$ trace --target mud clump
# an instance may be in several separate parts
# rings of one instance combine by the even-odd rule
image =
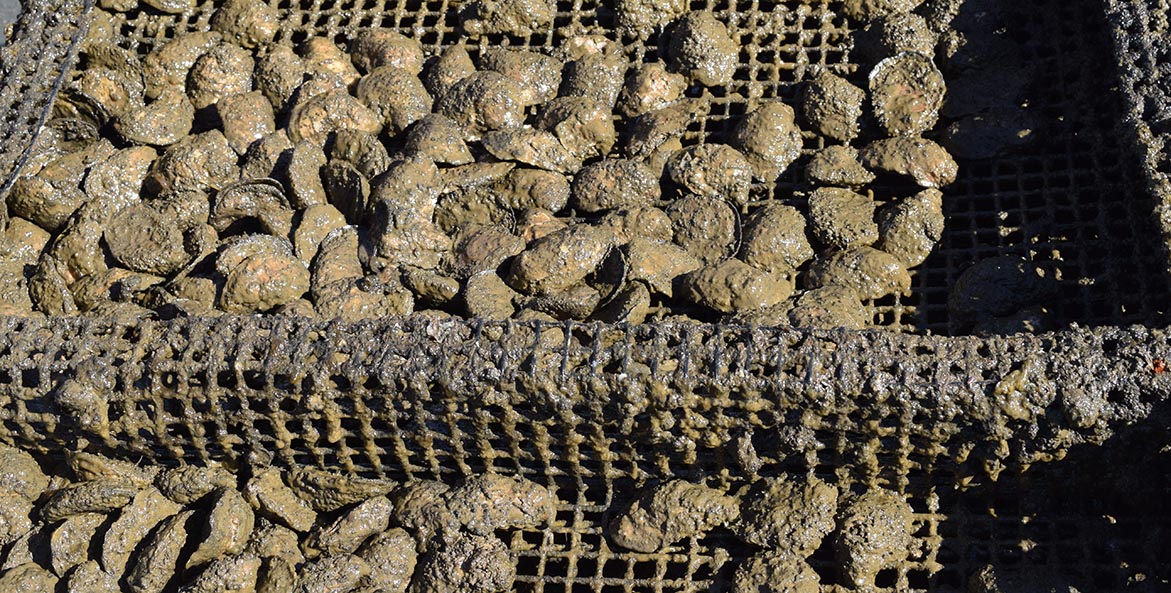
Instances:
[[[771,275],[756,269],[736,259],[731,259],[706,266],[689,274],[683,279],[684,295],[693,302],[723,313],[734,313],[767,307],[781,302],[793,292],[792,284],[787,278]]]
[[[619,33],[644,39],[648,38],[659,29],[686,13],[688,9],[688,3],[683,0],[618,0],[615,7],[616,21]]]
[[[812,233],[822,245],[839,249],[849,249],[853,247],[871,245],[879,239],[878,225],[875,221],[876,205],[872,199],[848,190],[831,188],[819,188],[809,198],[809,215]]]
[[[873,586],[875,577],[881,570],[893,567],[906,560],[910,553],[913,540],[913,511],[904,498],[897,493],[879,488],[873,488],[865,493],[844,501],[838,521],[838,532],[834,542],[834,549],[844,577],[855,587],[862,588]]]
[[[880,125],[892,136],[915,136],[932,129],[938,120],[946,89],[942,74],[930,58],[918,53],[904,52],[883,60],[876,65],[869,75],[869,86],[873,111]]]
[[[748,542],[783,554],[806,558],[820,546],[822,539],[834,529],[838,498],[838,489],[816,478],[768,478],[758,482],[742,498],[740,516],[732,528],[738,536]]]
[[[607,537],[615,545],[639,552],[656,552],[686,537],[697,536],[715,527],[726,525],[736,519],[739,513],[738,501],[718,490],[680,480],[673,480],[649,489],[630,504],[612,517],[606,530]]]
[[[781,552],[768,551],[754,555],[738,567],[733,575],[730,590],[734,593],[757,593],[761,591],[768,591],[778,593],[815,593],[820,591],[820,577],[806,561],[798,556]]]
[[[680,19],[672,28],[668,50],[668,59],[675,69],[699,84],[710,87],[726,85],[731,82],[738,64],[739,47],[731,37],[727,27],[710,12],[692,12]]]
[[[870,247],[856,247],[851,249],[836,252],[828,258],[817,262],[811,267],[809,282],[813,287],[821,287],[833,285],[842,286],[855,290],[862,299],[878,299],[890,294],[903,294],[910,288],[911,278],[905,266],[894,256]]]
[[[864,112],[865,92],[842,78],[824,70],[814,76],[806,86],[802,103],[802,112],[806,122],[814,130],[825,137],[842,142],[850,142],[858,136],[860,131],[860,122]]]
[[[474,37],[488,34],[501,33],[524,37],[531,35],[539,28],[550,25],[556,12],[554,3],[548,0],[477,0],[468,6],[461,24],[465,32]]]
[[[469,478],[465,483],[446,494],[447,505],[455,519],[467,530],[477,535],[489,535],[500,529],[531,528],[553,522],[555,515],[555,497],[544,487],[527,480],[494,474],[484,474]]]
[[[425,555],[420,560],[409,589],[410,593],[437,593],[449,591],[475,591],[481,593],[502,593],[511,589],[516,575],[515,564],[506,546],[499,540],[490,536],[483,536],[459,534],[444,538],[436,548]]]

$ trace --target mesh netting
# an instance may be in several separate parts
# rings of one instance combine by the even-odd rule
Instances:
[[[0,321],[0,438],[46,454],[83,445],[143,463],[216,462],[326,468],[399,480],[454,477],[488,471],[523,475],[554,490],[560,502],[553,525],[511,533],[520,589],[538,591],[723,591],[732,570],[755,550],[718,529],[649,555],[614,549],[601,532],[611,506],[658,479],[674,477],[731,488],[757,476],[811,473],[852,491],[877,484],[906,495],[915,512],[916,555],[879,578],[881,590],[956,590],[986,562],[1009,568],[1050,569],[1098,590],[1166,586],[1171,519],[1160,503],[1167,495],[1165,408],[1171,379],[1155,363],[1171,358],[1171,341],[1158,329],[1109,327],[1005,338],[937,337],[883,332],[819,333],[705,325],[491,324],[418,318],[357,325],[276,318],[191,319],[162,322],[69,319]],[[998,8],[1025,61],[1036,65],[1029,105],[1046,123],[1037,142],[1013,156],[962,163],[960,181],[946,193],[947,230],[939,249],[917,273],[912,297],[879,303],[877,325],[900,330],[952,334],[967,330],[947,315],[947,289],[967,265],[990,254],[1021,254],[1062,275],[1063,288],[1049,305],[1060,320],[1087,325],[1160,324],[1167,287],[1167,258],[1152,211],[1163,212],[1165,195],[1166,54],[1151,42],[1166,25],[1139,2],[1112,1],[1116,40],[1125,52],[1124,93],[1114,92],[1109,24],[1097,2],[1042,1]],[[846,61],[850,30],[834,1],[799,2],[788,11],[766,2],[692,2],[738,25],[745,64],[687,140],[716,139],[759,98],[792,97],[811,64],[825,64],[855,78]],[[460,41],[452,2],[293,2],[280,1],[284,38],[297,41],[313,33],[345,37],[353,27],[388,26],[418,38],[430,49]],[[213,8],[208,2],[182,17],[130,12],[120,24],[124,44],[143,52],[182,31],[205,28]],[[545,47],[612,22],[605,6],[580,0],[560,3],[554,30],[536,39],[489,37],[479,43]],[[755,188],[759,199],[791,200],[803,177],[800,163],[775,186]],[[12,126],[11,138],[27,138],[41,114],[30,100]],[[810,560],[827,584],[834,584],[833,552],[824,546]],[[70,50],[58,32],[63,55],[37,63],[49,71],[29,78],[54,81]]]
[[[984,503],[1061,484],[1082,474],[1063,460],[1054,478],[1016,473],[1035,462],[1060,460],[1080,443],[1102,443],[1119,427],[1152,415],[1166,398],[1171,378],[1151,369],[1152,360],[1171,356],[1171,344],[1163,333],[1140,329],[1080,331],[997,340],[918,338],[876,333],[812,333],[727,327],[488,324],[418,319],[356,325],[255,317],[238,320],[124,324],[78,320],[8,321],[3,333],[14,338],[0,353],[0,388],[7,394],[2,437],[41,452],[90,446],[144,463],[209,462],[327,468],[399,480],[455,478],[488,471],[525,476],[554,490],[562,503],[554,526],[514,532],[510,546],[519,556],[520,581],[541,590],[669,591],[703,589],[754,551],[719,529],[651,554],[620,551],[606,544],[601,529],[613,505],[652,481],[670,476],[732,488],[760,476],[813,473],[848,490],[879,484],[907,495],[914,509],[920,552],[887,576],[895,589],[921,589],[956,580],[986,562],[996,562],[1018,532],[1041,544],[1044,561],[1076,574],[1103,566],[1062,550],[1048,530],[1085,529],[1092,506],[1051,509],[1053,525],[1020,523],[1032,499],[1020,498],[990,515]],[[1135,570],[1155,571],[1162,552],[1141,548],[1138,557],[1119,550]],[[832,551],[811,560],[832,580]],[[1147,514],[1149,528],[1164,525],[1162,514]],[[93,394],[90,400],[59,397],[65,392]],[[987,483],[1004,473],[1006,484]]]

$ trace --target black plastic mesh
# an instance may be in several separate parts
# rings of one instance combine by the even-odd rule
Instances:
[[[667,476],[734,486],[754,475],[811,472],[850,490],[877,483],[905,494],[915,509],[920,553],[878,583],[886,590],[963,590],[968,576],[987,562],[1011,569],[1051,569],[1101,591],[1166,587],[1171,520],[1161,503],[1168,493],[1165,422],[1170,373],[1155,373],[1156,360],[1171,360],[1171,343],[1160,330],[1168,279],[1165,246],[1152,212],[1165,213],[1167,55],[1153,41],[1166,27],[1157,3],[1109,1],[1113,27],[1098,2],[1041,1],[1000,8],[1025,60],[1038,66],[1029,105],[1048,121],[1040,141],[1024,153],[963,164],[960,182],[947,193],[948,230],[938,252],[917,273],[913,297],[881,304],[878,326],[945,334],[965,331],[946,314],[947,288],[968,264],[986,255],[1018,253],[1062,272],[1064,288],[1050,306],[1064,322],[1111,326],[1143,321],[1149,328],[1074,327],[1055,334],[993,338],[916,336],[891,332],[818,333],[705,325],[644,326],[489,324],[416,318],[357,325],[286,319],[233,318],[121,323],[113,320],[0,320],[0,439],[48,453],[87,442],[89,447],[148,463],[220,461],[318,467],[397,478],[441,478],[491,470],[523,475],[555,489],[561,504],[554,526],[513,534],[521,589],[537,591],[722,591],[733,568],[753,551],[720,529],[651,555],[611,549],[600,531],[609,507],[647,483]],[[772,2],[695,3],[749,29],[771,14],[779,33],[742,33],[746,65],[690,139],[717,138],[757,97],[791,97],[810,63],[844,67],[849,32],[834,3],[821,0],[781,13]],[[393,26],[435,48],[458,38],[451,3],[280,3],[289,39],[320,33],[343,36],[350,27]],[[181,18],[131,12],[121,27],[126,45],[144,51],[181,31],[205,27],[212,8],[206,5]],[[489,38],[483,43],[545,46],[613,19],[594,2],[561,2],[555,32],[537,39]],[[90,410],[62,407],[54,397],[63,385],[79,385],[95,395]],[[775,187],[757,189],[760,199],[788,199],[801,178],[800,165]],[[823,547],[810,562],[832,583],[832,552]],[[761,464],[754,472],[731,444],[747,439]],[[1110,47],[1111,33],[1122,54],[1124,85],[1119,89]],[[22,121],[35,122],[40,114],[31,100]]]
[[[1008,540],[1044,527],[1023,524],[1026,506],[1003,506],[993,514],[971,510],[1002,497],[1058,486],[1080,472],[1063,461],[1039,477],[1015,473],[1036,462],[1054,461],[1106,440],[1115,429],[1151,416],[1167,398],[1171,375],[1153,371],[1152,360],[1171,357],[1171,343],[1163,333],[1146,330],[1088,330],[991,340],[899,336],[891,333],[814,333],[729,327],[488,324],[419,319],[355,325],[273,318],[252,319],[131,323],[73,320],[3,322],[8,341],[0,351],[0,393],[4,393],[0,437],[43,452],[87,445],[145,463],[218,462],[320,467],[399,479],[445,479],[488,471],[522,475],[554,489],[562,504],[553,527],[515,532],[511,545],[519,557],[520,581],[540,590],[682,591],[722,581],[753,550],[719,529],[651,555],[612,549],[601,534],[608,509],[646,483],[669,476],[733,487],[757,476],[811,472],[850,490],[877,484],[906,494],[915,509],[920,550],[887,583],[903,591],[953,581],[1001,555]],[[1079,575],[1088,564],[1044,533],[1032,535],[1050,565]],[[1054,509],[1054,521],[1097,521],[1092,504],[1112,504],[1097,498]],[[90,405],[58,405],[55,395],[66,387],[95,394]],[[1160,547],[1132,556],[1127,548],[1115,554],[1140,567],[1166,559]],[[832,580],[832,553],[826,547],[811,562]],[[737,455],[737,440],[747,438],[756,452],[755,462]],[[1151,530],[1167,524],[1164,514],[1144,506]],[[86,421],[96,408],[105,414],[105,422]],[[1152,488],[1166,488],[1166,481],[1154,476]],[[998,476],[1009,486],[989,484]]]

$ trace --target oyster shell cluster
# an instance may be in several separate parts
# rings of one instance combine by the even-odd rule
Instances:
[[[825,542],[833,548],[840,580],[861,591],[874,590],[876,575],[882,570],[894,568],[905,562],[921,545],[915,537],[914,512],[902,494],[875,486],[860,494],[844,493],[816,477],[784,476],[761,478],[733,493],[679,479],[665,481],[644,489],[638,497],[613,509],[606,533],[611,545],[641,553],[670,552],[674,546],[686,547],[688,538],[703,538],[707,532],[719,528],[728,530],[758,551],[741,562],[731,577],[730,590],[739,593],[752,593],[765,590],[789,593],[815,593],[821,589],[821,576],[807,561]]]
[[[308,468],[285,470],[263,465],[236,472],[216,466],[145,467],[91,453],[73,453],[47,473],[31,454],[0,444],[0,545],[0,591],[63,591],[71,593],[257,591],[306,593],[355,591],[391,593],[464,591],[511,592],[517,563],[502,537],[513,530],[546,528],[554,520],[558,501],[549,489],[523,478],[493,474],[471,475],[454,487],[433,481],[394,482]]]
[[[580,319],[635,323],[679,317],[784,325],[862,328],[872,323],[871,301],[910,291],[910,271],[930,254],[943,229],[941,187],[955,180],[957,166],[944,148],[922,136],[936,127],[946,88],[933,52],[948,15],[932,2],[855,2],[846,9],[859,28],[853,60],[869,82],[861,85],[851,72],[814,68],[798,101],[756,100],[725,135],[696,145],[690,129],[708,114],[710,91],[723,92],[741,70],[739,25],[675,1],[632,0],[616,3],[616,32],[571,35],[553,49],[453,45],[431,54],[417,41],[390,29],[361,29],[340,40],[314,36],[293,47],[281,34],[278,13],[261,0],[228,0],[215,11],[208,31],[181,33],[141,57],[113,43],[109,14],[99,12],[80,57],[23,174],[6,197],[1,314],[162,316],[270,313],[359,320],[421,311],[496,319]],[[556,6],[546,0],[483,0],[461,7],[462,32],[469,39],[550,31]],[[803,167],[807,179],[792,199],[762,200],[761,190]],[[659,56],[633,62],[619,39],[644,39],[664,33]],[[905,192],[877,197],[868,188],[879,179],[894,180]],[[190,4],[151,0],[151,10],[182,13]],[[106,11],[132,10],[137,2],[101,2]]]

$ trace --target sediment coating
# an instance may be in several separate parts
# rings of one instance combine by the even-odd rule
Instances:
[[[1076,443],[1103,441],[1117,424],[1142,419],[1167,393],[1164,376],[1150,372],[1151,359],[1171,357],[1163,331],[1138,328],[1104,328],[988,340],[683,324],[642,327],[526,322],[462,322],[422,316],[374,323],[345,323],[273,318],[120,322],[5,318],[0,323],[7,343],[0,360],[17,380],[0,385],[4,413],[23,420],[3,423],[0,436],[37,452],[67,446],[83,436],[102,448],[164,462],[238,459],[250,454],[287,461],[328,451],[340,463],[381,473],[417,464],[400,455],[434,454],[433,448],[405,440],[402,449],[373,448],[371,439],[444,412],[450,403],[480,398],[483,388],[504,389],[511,407],[529,412],[563,427],[593,424],[616,443],[585,456],[616,454],[626,442],[648,460],[707,450],[729,441],[737,429],[769,425],[757,414],[743,421],[700,429],[691,421],[651,425],[639,434],[623,430],[624,418],[637,414],[708,417],[758,401],[773,418],[816,401],[825,414],[807,420],[812,430],[874,432],[868,418],[887,418],[941,446],[916,445],[922,453],[977,473],[1049,459]],[[79,424],[71,411],[43,398],[56,388],[54,377],[76,376],[70,386],[104,376],[91,370],[107,363],[115,390],[105,403],[106,424]],[[469,444],[459,459],[479,463],[475,435],[456,429],[450,436]],[[716,388],[730,398],[703,405],[693,394]],[[376,411],[354,428],[340,419],[357,409]],[[179,417],[163,400],[201,402]],[[262,426],[286,426],[291,421],[312,431],[258,430]],[[198,426],[204,437],[195,442],[174,435]],[[666,388],[682,396],[664,400],[645,396]],[[288,402],[297,416],[266,404],[275,398]],[[127,504],[135,491],[115,488],[124,498]],[[520,440],[519,434],[504,430],[500,437]],[[647,447],[661,439],[672,447]]]

